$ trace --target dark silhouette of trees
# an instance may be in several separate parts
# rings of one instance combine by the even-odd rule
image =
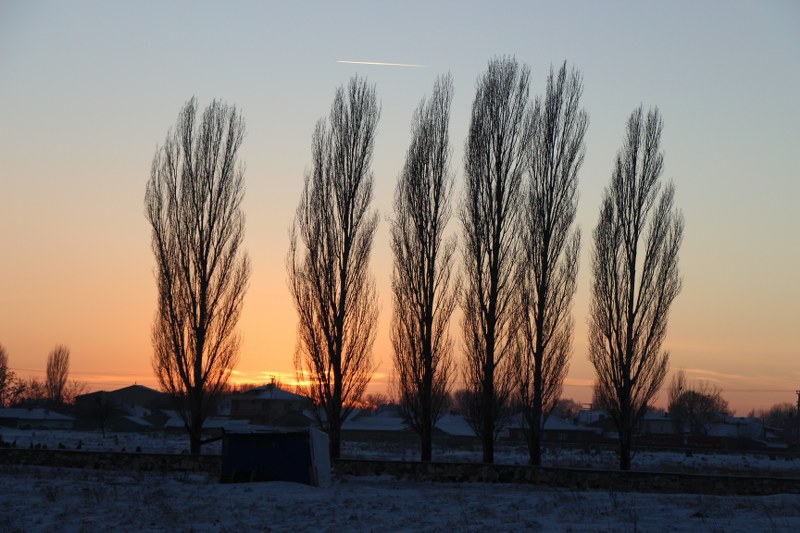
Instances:
[[[61,345],[57,345],[49,354],[47,359],[45,387],[47,400],[55,404],[60,404],[64,402],[67,390],[69,370],[69,361],[70,353],[68,347]]]
[[[580,403],[570,398],[561,398],[556,401],[551,413],[565,420],[571,421],[577,419],[582,407]]]
[[[668,394],[669,398],[668,412],[679,424],[680,431],[686,424],[693,435],[706,435],[711,424],[719,421],[726,415],[732,414],[728,402],[722,396],[722,390],[718,387],[703,381],[692,384],[687,383],[684,371],[681,370],[674,375],[670,385]]]
[[[307,176],[291,234],[291,245],[287,260],[289,285],[298,314],[298,338],[295,365],[301,381],[311,381],[306,393],[321,407],[320,425],[329,434],[331,458],[340,457],[341,426],[363,394],[374,370],[372,352],[378,311],[374,281],[369,272],[369,259],[379,218],[370,209],[373,191],[371,164],[376,128],[380,113],[374,86],[355,76],[347,86],[337,89],[328,120],[319,119],[312,140],[312,170]]]
[[[502,428],[513,386],[511,369],[515,338],[520,316],[514,274],[520,248],[516,227],[520,216],[522,184],[526,161],[525,151],[530,141],[530,128],[527,120],[529,105],[529,68],[519,65],[514,58],[502,57],[490,60],[487,71],[478,79],[465,152],[465,196],[461,209],[465,270],[462,301],[466,362],[464,377],[466,386],[474,392],[470,397],[470,419],[482,442],[484,462],[493,463],[494,441]]]
[[[7,406],[10,399],[12,389],[15,379],[14,373],[9,369],[8,362],[8,354],[6,348],[0,343],[0,408]]]
[[[85,394],[88,390],[88,383],[72,379],[66,386],[64,390],[63,402],[69,404],[74,404],[78,396]]]
[[[551,67],[543,100],[537,97],[532,116],[532,138],[527,153],[527,180],[525,184],[520,228],[521,250],[518,258],[517,291],[523,316],[515,369],[520,404],[528,430],[528,446],[531,465],[541,465],[542,426],[560,396],[569,365],[573,337],[572,300],[575,292],[581,232],[572,229],[577,209],[577,175],[584,158],[584,137],[588,123],[588,115],[580,106],[582,83],[580,73],[573,69],[568,75],[565,62],[556,75]]]
[[[146,217],[152,228],[152,247],[156,261],[158,304],[152,332],[154,351],[152,366],[161,386],[173,399],[189,433],[191,454],[199,454],[202,442],[202,428],[214,400],[224,386],[238,359],[240,339],[236,329],[250,272],[249,258],[242,248],[245,220],[241,205],[244,194],[244,171],[237,158],[246,126],[237,108],[213,100],[197,122],[197,103],[193,98],[181,109],[174,131],[169,132],[162,147],[158,148],[154,157],[145,196]]]
[[[795,427],[799,416],[796,404],[788,402],[781,402],[773,405],[768,409],[752,409],[748,415],[749,417],[761,419],[764,425],[779,428],[785,429],[790,422],[794,422]]]
[[[106,428],[118,413],[118,409],[114,402],[109,398],[107,392],[103,391],[99,391],[96,395],[91,398],[89,405],[89,415],[92,420],[95,421],[101,430],[102,437],[105,438],[106,434]]]
[[[621,470],[630,470],[631,445],[634,432],[650,400],[655,396],[667,373],[669,353],[660,351],[666,332],[669,308],[682,287],[678,267],[678,254],[683,234],[683,217],[674,207],[674,185],[662,186],[663,155],[660,149],[662,120],[656,107],[645,115],[640,105],[629,117],[625,142],[617,157],[611,181],[604,193],[598,223],[594,231],[592,298],[589,323],[589,357],[596,370],[599,399],[615,424],[619,435]]]
[[[456,245],[455,238],[445,239],[444,232],[451,213],[450,203],[453,181],[449,168],[450,149],[448,132],[453,79],[448,75],[437,79],[430,100],[423,99],[415,113],[412,124],[412,137],[404,167],[396,187],[391,235],[394,264],[392,281],[394,308],[392,327],[392,341],[397,375],[400,407],[420,439],[421,461],[430,461],[432,452],[432,431],[447,399],[451,365],[451,341],[448,335],[449,321],[456,304],[456,294],[452,281],[452,261]]]
[[[29,379],[18,378],[13,385],[10,391],[9,398],[9,405],[37,404],[46,404],[50,399],[46,383],[34,377],[27,378]]]
[[[47,403],[51,398],[49,391],[44,382],[36,378],[32,377],[27,379],[17,375],[9,368],[8,353],[5,347],[0,343],[0,408],[35,403]]]

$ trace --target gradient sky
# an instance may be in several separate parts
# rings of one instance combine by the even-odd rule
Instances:
[[[261,383],[273,376],[289,381],[293,376],[296,316],[288,293],[284,263],[290,227],[308,165],[314,121],[327,114],[336,88],[357,73],[375,83],[382,108],[374,157],[375,203],[381,219],[372,259],[382,309],[375,350],[380,366],[370,391],[383,392],[392,368],[389,338],[391,257],[386,219],[408,141],[412,113],[439,73],[452,72],[455,88],[450,125],[458,196],[463,172],[462,155],[476,79],[493,55],[510,54],[531,66],[533,93],[542,94],[549,66],[566,60],[584,73],[584,105],[590,115],[585,163],[580,174],[578,222],[584,234],[578,291],[575,300],[576,338],[564,396],[589,402],[593,375],[586,348],[591,233],[629,113],[640,104],[660,106],[664,120],[665,178],[673,180],[687,225],[680,263],[685,286],[672,308],[665,348],[671,352],[671,368],[718,384],[739,413],[781,401],[795,401],[800,382],[800,163],[800,2],[503,2],[274,2],[80,2],[0,0],[0,337],[18,374],[42,376],[48,352],[59,342],[70,347],[72,377],[106,390],[136,382],[152,386],[150,332],[156,301],[149,227],[143,215],[143,198],[152,158],[184,103],[194,94],[203,108],[215,97],[239,106],[248,125],[240,157],[246,165],[247,248],[252,259],[252,277],[240,326],[245,341],[234,379]],[[425,65],[421,68],[336,63],[343,60]]]

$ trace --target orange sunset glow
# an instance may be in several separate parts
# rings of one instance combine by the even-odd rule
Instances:
[[[316,121],[328,114],[335,90],[356,73],[374,83],[381,108],[373,159],[374,200],[379,219],[369,266],[376,282],[380,311],[373,353],[377,367],[366,392],[392,394],[393,364],[390,338],[392,257],[389,232],[395,186],[404,161],[413,111],[439,74],[451,73],[455,84],[450,131],[455,192],[448,234],[462,236],[457,207],[462,197],[465,144],[476,80],[492,56],[508,54],[531,66],[531,93],[541,95],[549,67],[565,60],[584,74],[583,105],[589,115],[585,161],[579,173],[577,224],[583,232],[577,287],[572,312],[575,322],[573,350],[562,397],[591,402],[595,371],[587,358],[592,233],[629,113],[639,105],[660,107],[664,120],[665,179],[676,184],[675,204],[685,217],[685,235],[679,258],[683,287],[671,309],[664,348],[670,352],[670,374],[682,368],[689,379],[713,382],[739,415],[780,402],[795,402],[800,384],[800,167],[798,160],[800,12],[793,3],[779,3],[766,10],[747,3],[723,8],[711,2],[668,11],[664,4],[633,5],[610,14],[602,3],[527,6],[501,30],[483,26],[497,17],[492,4],[470,5],[471,17],[447,1],[426,6],[428,19],[378,3],[355,19],[327,4],[317,6],[313,18],[300,4],[266,3],[257,8],[237,2],[221,15],[193,14],[185,25],[178,4],[101,3],[77,6],[70,2],[4,2],[0,8],[0,342],[8,352],[10,369],[19,375],[43,378],[48,352],[59,343],[71,351],[70,378],[87,383],[88,390],[114,389],[137,383],[156,388],[151,331],[157,303],[151,230],[144,215],[144,195],[153,157],[184,103],[195,95],[201,109],[216,98],[238,107],[247,125],[239,157],[245,166],[245,247],[251,259],[251,274],[239,327],[242,349],[230,379],[233,384],[280,382],[292,388],[299,383],[294,364],[297,316],[287,284],[286,262],[290,229],[311,160],[311,140]],[[456,361],[462,363],[460,312],[456,311],[451,324]],[[543,17],[574,17],[569,36],[559,24],[533,23]],[[639,15],[657,24],[629,24]],[[655,403],[666,405],[665,387]]]

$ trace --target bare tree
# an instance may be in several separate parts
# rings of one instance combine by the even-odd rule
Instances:
[[[27,378],[29,379],[18,378],[12,386],[9,395],[9,405],[35,404],[46,403],[49,399],[48,389],[46,383],[34,377]]]
[[[732,414],[728,402],[723,398],[721,389],[705,381],[700,381],[694,384],[689,384],[686,379],[684,371],[681,370],[674,375],[669,388],[669,405],[668,410],[670,414],[680,425],[681,430],[684,425],[688,424],[690,432],[695,435],[706,435],[711,424],[720,421],[723,416]]]
[[[61,345],[57,345],[48,355],[46,370],[46,377],[45,386],[47,399],[56,404],[64,403],[67,386],[69,370],[69,359],[70,353],[68,347]]]
[[[221,391],[238,359],[240,339],[236,329],[250,272],[249,258],[242,248],[245,221],[241,206],[244,193],[244,170],[237,160],[245,129],[241,114],[236,108],[214,101],[206,108],[197,125],[197,102],[192,98],[181,110],[174,131],[169,132],[162,147],[158,148],[154,157],[145,197],[146,216],[152,228],[152,248],[155,256],[158,293],[158,307],[152,331],[154,351],[152,365],[161,386],[172,397],[189,433],[191,453],[199,454],[202,442],[202,427],[215,398]]]
[[[89,389],[88,383],[73,379],[67,383],[67,384],[64,390],[63,402],[69,404],[75,404],[77,397],[86,394]]]
[[[89,396],[89,399],[79,405],[78,413],[85,419],[97,425],[101,431],[102,438],[106,438],[106,429],[115,417],[122,413],[115,401],[110,397],[106,391],[97,391]]]
[[[752,418],[757,418],[761,419],[764,425],[773,427],[786,429],[790,423],[796,427],[798,412],[796,404],[788,402],[781,402],[773,405],[768,409],[751,410],[748,416]]]
[[[581,232],[572,229],[578,204],[577,175],[584,158],[584,137],[588,123],[588,115],[580,106],[582,82],[580,73],[573,69],[568,75],[565,62],[556,76],[551,66],[544,99],[536,98],[532,119],[533,135],[528,151],[527,178],[520,228],[521,246],[518,269],[518,292],[523,318],[519,339],[520,344],[516,364],[519,398],[528,431],[528,446],[531,464],[540,466],[542,427],[561,394],[572,348],[573,324],[571,309],[576,283]]]
[[[363,394],[374,370],[372,352],[378,313],[375,284],[369,272],[369,260],[379,217],[369,209],[373,192],[371,165],[376,128],[380,113],[374,86],[355,76],[347,86],[337,89],[328,120],[322,119],[317,123],[312,140],[312,170],[307,176],[291,233],[291,245],[287,260],[289,284],[298,314],[298,337],[295,366],[301,381],[308,380],[310,384],[306,391],[321,409],[320,424],[329,434],[331,458],[340,457],[341,426]]]
[[[392,282],[394,306],[392,338],[401,409],[420,438],[421,461],[431,461],[433,429],[447,398],[452,360],[450,339],[448,335],[449,322],[456,304],[456,294],[452,281],[452,265],[456,244],[454,237],[445,238],[444,232],[451,213],[450,205],[453,181],[449,168],[450,150],[448,129],[453,88],[451,75],[437,78],[430,101],[423,99],[416,111],[412,123],[412,139],[395,193],[391,238],[394,261]]]
[[[573,420],[577,419],[582,407],[580,403],[570,398],[561,398],[556,401],[551,413],[565,420]]]
[[[589,357],[596,370],[600,399],[618,429],[620,448],[620,469],[629,470],[632,438],[650,400],[655,396],[667,373],[669,353],[660,351],[666,332],[669,308],[680,290],[681,281],[678,269],[678,254],[683,234],[683,217],[674,207],[674,185],[662,186],[663,154],[660,150],[662,120],[656,107],[645,116],[641,106],[629,117],[625,142],[617,157],[611,181],[604,193],[598,222],[594,234],[592,297],[589,324]]]
[[[14,373],[9,369],[8,362],[8,354],[6,348],[0,343],[0,408],[7,406],[11,396],[12,389],[15,379]]]
[[[507,413],[508,401],[513,388],[510,369],[519,317],[514,272],[520,248],[516,231],[521,205],[521,192],[526,159],[524,151],[530,140],[530,129],[527,118],[529,106],[529,68],[519,65],[514,58],[502,57],[490,60],[487,71],[478,79],[465,153],[465,196],[461,210],[465,267],[465,280],[463,288],[463,329],[465,341],[466,365],[464,369],[465,384],[474,392],[470,396],[470,419],[482,442],[484,462],[493,463],[494,441],[502,427]]]

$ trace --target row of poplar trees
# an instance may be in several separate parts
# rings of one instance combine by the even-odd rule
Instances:
[[[469,419],[482,442],[484,462],[493,462],[495,440],[515,405],[521,409],[528,427],[530,463],[540,465],[542,426],[561,393],[572,349],[573,325],[571,311],[578,267],[580,232],[575,226],[578,174],[583,161],[588,115],[581,106],[582,78],[577,70],[550,70],[544,95],[531,100],[529,68],[508,57],[493,58],[477,82],[464,158],[464,193],[456,208],[461,223],[463,268],[456,269],[457,239],[446,232],[454,204],[449,125],[453,87],[450,75],[438,77],[430,97],[422,100],[413,116],[410,145],[396,186],[391,226],[393,315],[391,337],[401,407],[420,440],[422,461],[431,461],[433,429],[443,410],[450,385],[459,378],[467,385]],[[240,249],[244,227],[240,205],[243,194],[242,171],[235,158],[245,127],[237,111],[214,101],[195,129],[195,100],[191,100],[154,159],[145,202],[158,268],[159,304],[153,331],[154,369],[163,387],[176,398],[189,431],[193,454],[199,450],[203,420],[234,365],[238,352],[237,322],[249,273],[248,255]],[[357,76],[336,92],[329,116],[318,121],[312,139],[312,160],[291,231],[291,245],[286,259],[290,290],[299,316],[295,366],[319,408],[320,424],[329,434],[332,458],[340,455],[342,425],[362,396],[375,369],[372,353],[378,318],[377,293],[368,265],[379,216],[371,207],[373,192],[372,156],[380,111],[374,86]],[[661,119],[657,108],[645,113],[641,107],[631,114],[594,233],[592,296],[589,323],[589,356],[597,371],[597,395],[620,430],[620,468],[630,468],[631,440],[637,424],[666,376],[669,354],[661,352],[670,305],[680,290],[678,256],[684,221],[673,205],[674,187],[662,184]],[[449,323],[459,303],[462,313],[464,363],[455,365]]]
[[[396,188],[391,224],[393,315],[391,335],[401,408],[420,437],[422,461],[431,461],[433,431],[454,378],[461,377],[468,388],[468,416],[482,442],[484,462],[493,462],[493,445],[514,404],[521,408],[528,429],[531,464],[540,464],[542,427],[562,391],[572,347],[573,325],[571,310],[578,268],[580,233],[575,226],[578,174],[583,161],[588,115],[581,106],[582,78],[577,70],[550,70],[544,95],[531,100],[529,68],[508,57],[493,59],[478,80],[464,156],[465,192],[457,208],[462,230],[463,269],[455,271],[456,240],[445,233],[452,209],[453,175],[450,169],[449,119],[453,89],[450,75],[438,77],[430,97],[421,101],[412,121],[410,146]],[[321,423],[330,435],[332,457],[340,455],[341,425],[363,393],[374,368],[371,355],[378,313],[374,282],[367,269],[378,217],[370,208],[373,184],[371,161],[379,112],[374,86],[356,77],[337,91],[329,118],[318,122],[313,139],[312,169],[307,177],[292,232],[292,245],[287,261],[291,289],[300,319],[296,367],[312,383],[310,393],[323,409]],[[660,352],[670,305],[679,291],[678,254],[684,221],[673,205],[673,185],[662,186],[661,120],[657,108],[645,114],[640,107],[629,118],[625,141],[604,196],[594,237],[592,300],[590,314],[590,358],[597,371],[598,396],[619,428],[621,469],[630,467],[631,439],[647,405],[658,390],[667,372],[668,354]],[[462,312],[464,363],[460,368],[453,364],[449,322],[459,302]]]

